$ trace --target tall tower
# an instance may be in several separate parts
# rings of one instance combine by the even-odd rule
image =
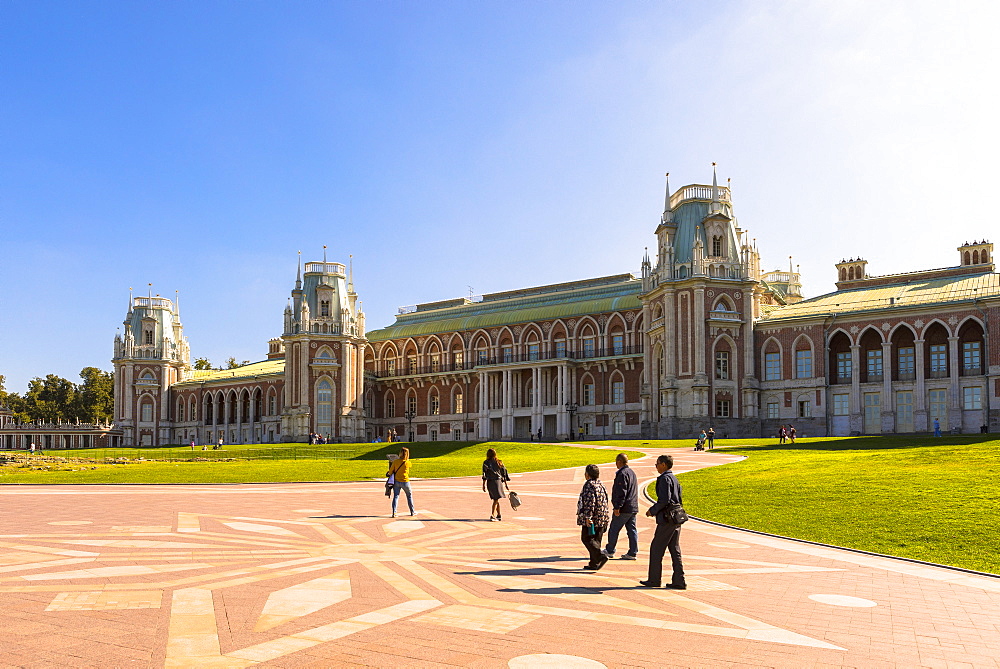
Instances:
[[[713,163],[712,185],[685,185],[671,195],[668,182],[663,212],[656,230],[658,251],[655,268],[644,267],[642,303],[645,324],[642,427],[644,436],[665,438],[693,433],[710,423],[732,435],[759,433],[757,410],[759,389],[754,366],[753,322],[759,297],[759,255],[737,223],[728,186],[720,188]]]
[[[281,434],[284,441],[305,441],[311,431],[344,441],[359,441],[365,438],[363,402],[365,323],[351,277],[342,263],[324,262],[307,262],[303,274],[301,261],[289,304],[285,307],[283,340],[285,356],[285,379]]]
[[[178,307],[173,301],[159,296],[133,297],[130,292],[128,310],[124,323],[124,333],[116,336],[114,346],[115,401],[114,419],[123,431],[123,446],[154,446],[170,443],[171,431],[169,387],[190,375],[190,350],[180,320]]]

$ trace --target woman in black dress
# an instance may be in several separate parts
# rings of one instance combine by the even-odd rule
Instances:
[[[504,489],[510,479],[507,471],[502,462],[497,457],[495,449],[491,448],[487,451],[487,458],[483,464],[483,491],[488,492],[492,501],[490,521],[501,521],[500,504],[500,499],[504,497]]]

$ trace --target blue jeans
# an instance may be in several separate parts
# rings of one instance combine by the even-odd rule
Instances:
[[[619,534],[622,527],[625,527],[629,543],[629,549],[628,554],[633,556],[637,555],[638,549],[638,536],[636,522],[636,513],[632,512],[621,512],[618,516],[612,515],[607,537],[607,543],[605,551],[608,555],[614,555]]]
[[[405,491],[408,504],[411,515],[415,513],[412,497],[411,487],[409,482],[400,482],[396,481],[393,486],[393,494],[391,502],[391,509],[393,514],[396,514],[398,500],[401,490]]]

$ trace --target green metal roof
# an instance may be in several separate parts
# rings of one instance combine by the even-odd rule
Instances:
[[[771,322],[784,319],[808,317],[838,313],[873,311],[889,308],[904,308],[981,299],[1000,298],[1000,273],[987,273],[905,281],[903,274],[900,282],[848,290],[843,290],[808,299],[776,309],[765,314],[764,320]]]
[[[268,375],[284,374],[284,359],[276,359],[274,360],[267,360],[227,370],[194,370],[193,378],[180,382],[174,386],[189,384],[231,381]]]
[[[382,329],[367,332],[369,341],[382,341],[407,337],[477,329],[641,308],[638,296],[641,291],[641,282],[630,275],[607,278],[603,285],[597,280],[578,282],[577,287],[572,283],[533,289],[486,295],[481,302],[398,315],[395,324]]]

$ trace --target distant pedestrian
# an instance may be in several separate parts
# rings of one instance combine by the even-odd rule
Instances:
[[[710,427],[707,433],[707,442],[709,450],[712,450],[714,447],[715,432],[713,427]]]
[[[787,434],[785,426],[781,425],[778,432],[779,444],[783,444],[786,443],[786,438]]]
[[[697,440],[698,444],[703,451],[707,438],[707,433],[703,428],[699,433]]]
[[[539,442],[541,442],[542,438],[542,429],[540,426],[537,431],[537,437]]]
[[[509,475],[502,461],[497,458],[496,449],[491,448],[486,451],[486,458],[482,467],[483,492],[488,492],[492,501],[490,521],[501,521],[500,501],[504,496],[504,487],[509,491]]]
[[[796,429],[791,425],[788,426],[788,430],[789,438],[791,443],[794,444],[796,439]]]
[[[221,436],[218,438],[217,449],[221,450],[223,446],[224,440],[225,439]]]
[[[195,440],[193,439],[191,439],[190,443],[190,447],[193,452],[195,448]]]
[[[933,422],[933,431],[934,429],[933,437],[940,437],[942,436],[941,432],[939,419],[935,418]]]
[[[669,550],[672,563],[672,581],[666,588],[684,590],[686,586],[679,543],[680,525],[674,522],[669,512],[672,507],[682,503],[681,486],[672,472],[673,458],[669,455],[660,455],[656,462],[656,468],[659,473],[656,483],[657,502],[646,511],[646,516],[656,518],[656,528],[650,547],[648,580],[639,582],[643,587],[661,587],[662,563],[665,552]]]
[[[416,512],[414,507],[409,479],[410,462],[409,457],[409,449],[406,447],[402,447],[399,452],[398,458],[391,463],[389,469],[388,476],[393,477],[393,494],[391,502],[392,517],[396,517],[398,499],[401,490],[405,492],[411,516],[415,516]]]
[[[30,453],[33,454],[35,453],[36,447],[35,443],[31,441],[30,446]]]
[[[607,542],[603,553],[609,558],[613,558],[615,554],[617,541],[621,528],[625,527],[630,549],[620,558],[624,560],[635,560],[638,552],[638,536],[636,524],[636,515],[638,511],[638,486],[636,474],[628,465],[628,456],[621,452],[616,459],[617,470],[612,489],[611,501],[613,512],[607,536]]]
[[[578,499],[577,514],[577,523],[581,528],[581,541],[588,551],[590,558],[588,563],[583,569],[598,571],[609,560],[601,549],[601,542],[608,525],[608,493],[599,479],[599,468],[593,464],[588,464],[585,469],[586,479]]]

